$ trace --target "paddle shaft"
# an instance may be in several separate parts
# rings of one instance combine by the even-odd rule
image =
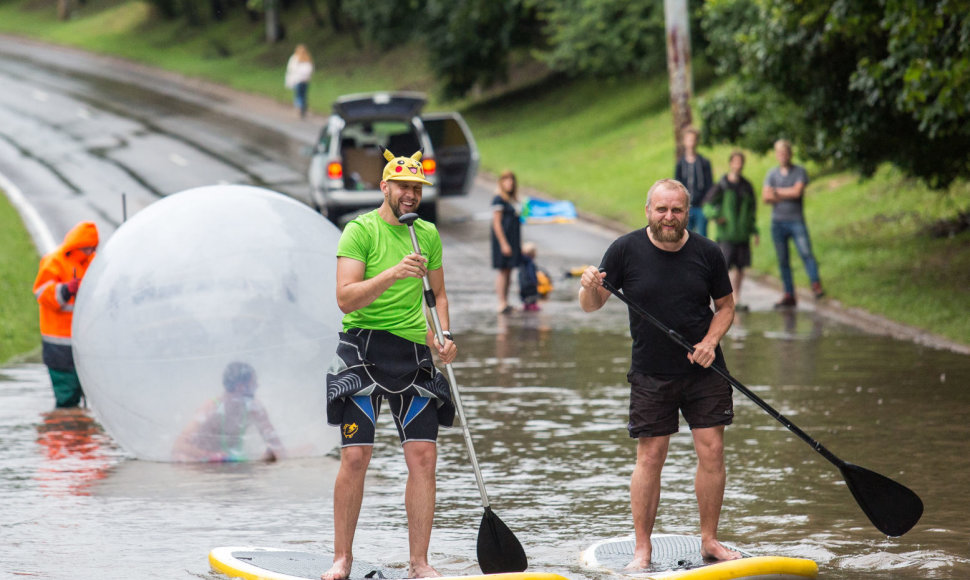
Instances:
[[[731,384],[735,388],[750,399],[789,430],[811,446],[816,451],[841,470],[845,467],[846,462],[839,458],[817,441],[810,436],[729,374],[725,369],[715,364],[710,367]],[[666,334],[670,339],[684,347],[692,355],[695,347],[680,334],[672,329],[631,301],[621,292],[604,279],[602,281],[603,287],[622,301],[635,312]]]
[[[465,416],[452,366],[449,362],[445,365],[455,405],[461,424],[464,437],[482,500],[483,507],[489,509],[490,504]],[[444,344],[444,337],[439,316],[436,309],[436,300],[427,273],[422,277],[424,292],[424,301],[430,311],[435,333],[439,344]],[[421,254],[420,246],[413,225],[414,217],[406,221],[402,219],[416,214],[406,214],[398,219],[407,225],[415,254]]]

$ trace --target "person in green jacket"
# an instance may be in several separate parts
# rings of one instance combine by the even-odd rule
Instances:
[[[734,150],[729,157],[729,170],[709,191],[705,197],[703,210],[707,219],[717,224],[716,237],[727,262],[737,310],[741,311],[749,309],[740,302],[740,292],[745,268],[751,266],[751,238],[757,245],[760,240],[756,222],[756,198],[752,184],[742,174],[745,161],[744,153]]]

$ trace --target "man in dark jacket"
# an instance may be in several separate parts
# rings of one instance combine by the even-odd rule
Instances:
[[[712,171],[710,162],[696,151],[699,135],[698,130],[688,126],[683,133],[682,142],[684,150],[683,156],[678,159],[675,169],[675,179],[686,186],[691,198],[690,210],[687,227],[691,231],[707,237],[707,220],[701,208],[702,204],[707,193],[713,184]]]

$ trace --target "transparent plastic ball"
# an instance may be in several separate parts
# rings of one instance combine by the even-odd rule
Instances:
[[[87,399],[104,428],[125,450],[140,459],[160,461],[227,461],[328,454],[339,442],[338,430],[326,425],[325,374],[335,350],[342,317],[335,298],[336,248],[340,233],[329,221],[296,200],[269,190],[249,186],[219,185],[192,189],[162,198],[130,218],[102,245],[81,284],[76,303],[72,330],[76,365]]]

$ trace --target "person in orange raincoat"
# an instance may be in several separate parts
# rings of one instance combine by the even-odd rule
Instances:
[[[50,374],[57,407],[77,407],[84,393],[75,369],[71,343],[71,329],[75,300],[81,280],[93,258],[99,242],[98,232],[94,222],[81,222],[69,231],[60,246],[41,259],[37,276],[34,283],[34,292],[39,305],[39,316],[43,350],[43,360]]]

